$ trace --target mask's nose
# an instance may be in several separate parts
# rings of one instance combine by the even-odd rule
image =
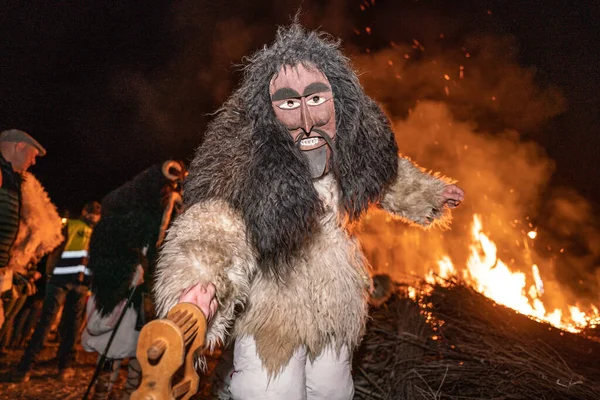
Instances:
[[[301,127],[304,131],[307,137],[309,136],[311,131],[314,126],[314,121],[311,115],[309,108],[306,103],[307,102],[303,99],[302,98],[301,105]]]

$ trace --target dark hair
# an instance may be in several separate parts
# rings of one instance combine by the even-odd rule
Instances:
[[[184,190],[186,206],[212,198],[224,199],[241,212],[258,255],[261,268],[281,275],[288,266],[288,262],[319,227],[318,219],[322,212],[321,203],[312,182],[307,164],[285,127],[275,118],[269,94],[269,82],[282,66],[302,64],[316,67],[326,75],[332,87],[336,114],[336,135],[334,167],[341,190],[341,203],[351,219],[356,219],[366,210],[370,202],[378,200],[383,189],[397,174],[397,147],[389,121],[377,104],[366,95],[348,60],[339,50],[339,42],[331,39],[327,34],[306,30],[296,22],[288,28],[279,28],[273,44],[260,50],[247,59],[241,84],[224,105],[209,126],[203,143],[197,149]]]

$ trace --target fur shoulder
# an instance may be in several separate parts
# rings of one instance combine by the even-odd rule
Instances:
[[[209,327],[207,334],[207,345],[212,351],[218,342],[224,342],[228,330],[232,325],[235,318],[236,307],[245,305],[250,289],[250,284],[257,269],[256,256],[246,237],[246,230],[240,213],[221,200],[213,200],[198,203],[189,208],[175,220],[168,233],[158,261],[154,289],[157,310],[162,317],[176,304],[182,291],[198,283],[205,285],[212,283],[215,287],[219,308]]]
[[[27,265],[31,260],[38,260],[51,251],[63,241],[62,228],[62,222],[55,206],[42,185],[33,174],[26,172],[23,176],[23,181],[21,187],[21,209],[19,230],[12,251],[10,265],[18,272],[24,272]]]

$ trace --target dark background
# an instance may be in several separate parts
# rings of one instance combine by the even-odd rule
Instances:
[[[514,37],[520,65],[535,68],[535,80],[541,85],[552,85],[562,93],[565,110],[542,126],[524,130],[523,134],[538,141],[557,164],[552,184],[572,186],[595,204],[600,202],[598,143],[600,99],[600,42],[598,2],[546,1],[406,1],[378,0],[362,3],[358,1],[307,1],[284,4],[266,1],[174,2],[97,1],[77,2],[3,2],[0,12],[0,129],[19,128],[29,132],[47,148],[48,153],[32,170],[44,185],[59,208],[77,212],[85,200],[98,199],[153,163],[172,157],[189,160],[201,138],[209,113],[215,110],[234,86],[239,75],[232,64],[241,62],[241,57],[270,41],[278,24],[287,24],[300,4],[303,12],[302,21],[310,28],[320,27],[343,39],[346,46],[361,50],[387,45],[391,39],[399,43],[426,36],[423,32],[445,30],[447,42],[460,45],[461,40],[481,34],[508,35]],[[367,38],[354,32],[355,27],[373,26],[373,34]]]

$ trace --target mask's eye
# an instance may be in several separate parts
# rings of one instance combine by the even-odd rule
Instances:
[[[326,98],[322,96],[317,95],[313,95],[307,99],[307,105],[312,106],[316,106],[321,104],[325,102],[326,100]]]
[[[280,108],[286,110],[291,110],[300,107],[300,101],[296,99],[289,99],[291,100],[286,100],[278,106]]]

